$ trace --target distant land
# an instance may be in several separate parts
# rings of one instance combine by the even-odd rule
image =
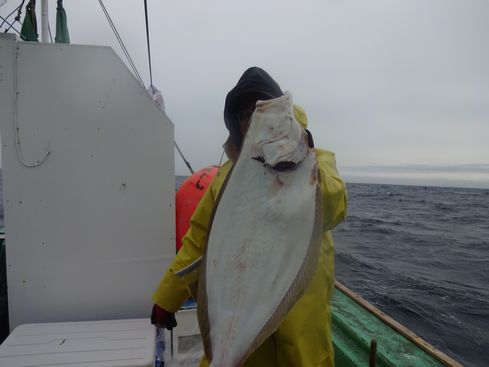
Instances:
[[[489,164],[471,164],[449,165],[436,165],[406,164],[404,165],[381,165],[349,166],[339,167],[340,175],[344,178],[346,182],[357,183],[386,184],[428,186],[454,187],[475,188],[489,189]]]

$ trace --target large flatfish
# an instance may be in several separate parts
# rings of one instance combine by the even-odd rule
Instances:
[[[305,132],[294,118],[292,96],[287,92],[284,96],[270,100],[257,102],[239,157],[222,189],[214,212],[202,265],[198,296],[198,316],[206,355],[212,367],[228,367],[241,366],[245,361],[278,327],[283,318],[306,289],[316,269],[322,233],[321,197],[318,184],[318,172],[315,152],[308,147]]]

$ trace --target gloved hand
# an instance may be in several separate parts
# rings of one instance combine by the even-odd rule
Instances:
[[[155,325],[156,327],[160,328],[164,327],[169,330],[171,330],[178,325],[177,324],[174,313],[168,311],[160,307],[156,304],[154,304],[152,309],[151,318],[151,323]]]

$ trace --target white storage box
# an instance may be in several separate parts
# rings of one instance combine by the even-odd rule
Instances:
[[[0,347],[0,366],[4,367],[61,366],[91,367],[153,367],[155,362],[155,339],[156,331],[149,319],[133,319],[129,320],[97,321],[61,323],[27,324],[16,327]]]

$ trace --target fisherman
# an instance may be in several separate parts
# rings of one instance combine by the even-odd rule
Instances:
[[[312,136],[307,129],[308,145],[315,150],[319,169],[320,187],[323,198],[323,236],[317,270],[309,286],[301,297],[285,317],[279,327],[251,356],[245,363],[246,367],[298,366],[302,367],[334,366],[334,355],[332,343],[331,318],[331,300],[334,284],[334,257],[331,230],[345,218],[347,206],[345,185],[337,172],[334,154],[314,147]],[[154,304],[151,317],[152,323],[159,327],[172,327],[174,323],[173,314],[178,311],[187,298],[195,295],[196,284],[199,277],[199,268],[191,269],[183,275],[178,271],[192,264],[203,255],[209,228],[209,222],[220,190],[230,169],[236,161],[249,125],[257,100],[265,100],[281,97],[283,93],[278,84],[262,68],[252,67],[245,71],[235,87],[227,94],[224,111],[224,123],[229,132],[229,137],[224,146],[229,160],[222,166],[198,205],[190,221],[190,227],[182,241],[183,245],[166,272],[153,296]],[[305,130],[307,126],[307,118],[305,113],[299,106],[294,106],[295,118]],[[208,366],[208,362],[204,356],[200,366]]]

